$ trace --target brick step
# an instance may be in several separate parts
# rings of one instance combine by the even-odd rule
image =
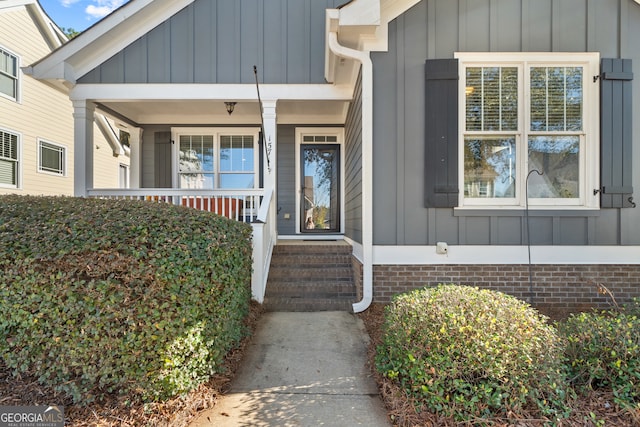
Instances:
[[[265,310],[272,311],[351,311],[353,302],[357,299],[353,278],[351,255],[352,248],[345,244],[301,244],[276,245],[273,252],[264,302]]]
[[[283,297],[265,297],[264,306],[267,311],[302,312],[333,311],[352,311],[352,305],[355,300],[354,298],[305,298]]]
[[[351,267],[335,267],[331,266],[315,267],[304,266],[300,267],[296,266],[286,267],[271,266],[269,273],[269,281],[277,282],[282,280],[287,281],[307,281],[311,280],[326,281],[353,281],[353,272]]]
[[[294,255],[299,255],[303,254],[308,255],[318,254],[323,255],[343,255],[350,256],[352,251],[351,247],[347,245],[276,245],[273,250],[273,254],[279,256]]]
[[[356,292],[354,285],[350,282],[309,282],[305,283],[287,282],[277,282],[269,284],[267,295],[277,297],[303,297],[307,298],[316,297],[326,298],[337,297],[351,297],[355,298]]]
[[[351,257],[342,255],[323,255],[315,254],[313,255],[297,254],[295,255],[285,255],[287,256],[277,255],[273,255],[271,266],[297,266],[301,267],[308,266],[351,266]]]

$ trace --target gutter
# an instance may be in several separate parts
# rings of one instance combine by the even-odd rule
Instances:
[[[362,67],[362,169],[362,203],[363,217],[362,221],[363,271],[363,296],[362,300],[351,305],[354,313],[362,312],[370,306],[373,297],[372,262],[373,245],[372,240],[373,226],[371,214],[367,216],[366,212],[372,212],[372,163],[373,159],[372,150],[373,118],[373,67],[369,52],[345,47],[339,43],[336,31],[329,31],[328,36],[328,48],[338,57],[355,60],[361,63]]]

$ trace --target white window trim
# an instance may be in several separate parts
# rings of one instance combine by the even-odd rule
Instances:
[[[303,144],[320,144],[340,145],[340,213],[340,234],[344,233],[345,229],[345,190],[344,186],[346,157],[344,139],[344,128],[324,127],[296,127],[295,134],[295,160],[294,164],[295,170],[295,233],[298,235],[304,235],[300,230],[301,217],[300,213],[301,209],[301,193],[299,190],[302,186],[300,180],[301,171],[300,146]],[[321,142],[307,143],[303,142],[304,136],[337,136],[337,142]],[[304,234],[305,238],[313,240],[313,236]]]
[[[219,189],[219,164],[220,160],[219,155],[220,146],[219,148],[220,136],[235,135],[252,135],[254,138],[254,189],[259,188],[259,153],[259,136],[260,128],[250,127],[177,127],[171,129],[172,147],[172,188],[179,188],[180,183],[179,174],[179,139],[181,135],[212,135],[214,140],[215,158],[214,174],[216,179],[214,189]]]
[[[61,177],[66,177],[68,169],[67,167],[68,155],[68,148],[64,145],[60,144],[44,139],[38,138],[37,141],[37,172],[43,174]],[[47,144],[58,148],[62,150],[62,173],[55,172],[43,169],[41,162],[41,150],[43,144]]]
[[[600,154],[599,101],[599,84],[593,81],[593,77],[599,75],[600,54],[595,52],[456,52],[453,56],[459,60],[459,133],[458,137],[459,153],[458,157],[460,190],[459,195],[459,206],[455,209],[524,209],[526,205],[525,192],[526,173],[519,172],[515,200],[485,199],[464,199],[464,152],[463,145],[465,129],[465,66],[518,66],[518,130],[514,132],[502,132],[506,134],[516,134],[516,148],[522,150],[527,148],[523,138],[532,132],[528,130],[530,116],[526,111],[529,105],[529,90],[524,83],[530,66],[549,66],[558,65],[573,66],[580,65],[584,67],[583,80],[583,128],[581,132],[570,132],[581,135],[580,149],[585,154],[580,156],[580,182],[579,197],[575,199],[529,199],[528,206],[537,209],[599,209],[599,197],[593,194],[593,189],[599,188]],[[517,166],[521,172],[526,170],[527,155],[519,154]],[[486,132],[493,135],[501,132]]]
[[[118,184],[120,188],[126,188],[126,189],[130,188],[130,165],[122,163],[119,163],[118,168],[118,180],[119,180]],[[120,170],[122,169],[126,171],[125,181],[124,183],[120,181]]]
[[[20,55],[8,49],[2,45],[0,45],[0,49],[15,57],[16,59],[16,80],[17,78],[16,87],[16,97],[12,97],[8,95],[3,92],[0,92],[0,97],[13,101],[17,103],[21,103],[22,85],[23,77],[22,79],[21,59]]]
[[[0,183],[0,188],[11,189],[22,189],[23,176],[22,172],[23,170],[22,145],[23,137],[20,132],[15,131],[5,128],[0,128],[0,132],[12,134],[17,136],[17,170],[18,168],[17,177],[17,185],[12,185]]]

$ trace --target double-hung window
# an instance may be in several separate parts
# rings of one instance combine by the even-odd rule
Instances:
[[[459,59],[460,73],[460,173],[461,187],[460,206],[523,207],[527,203],[537,206],[570,206],[597,207],[597,199],[589,189],[598,188],[598,85],[592,80],[598,73],[599,54],[545,53],[493,53],[489,54],[461,53],[455,56]]]
[[[0,130],[0,187],[18,188],[19,166],[19,135],[11,132]]]
[[[179,188],[204,189],[251,189],[256,187],[257,183],[258,158],[257,154],[258,136],[258,129],[250,129],[184,128],[174,130],[174,141],[177,141],[177,174]]]
[[[57,175],[64,176],[66,175],[66,149],[64,146],[40,140],[38,143],[39,150],[38,157],[38,171],[41,172]]]
[[[18,100],[18,74],[19,66],[18,57],[0,47],[0,94],[14,100]]]

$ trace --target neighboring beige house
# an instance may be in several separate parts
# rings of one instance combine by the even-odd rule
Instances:
[[[55,88],[24,74],[21,69],[45,56],[67,41],[66,37],[44,12],[36,0],[2,0],[0,4],[0,194],[74,195],[74,128],[73,107],[68,94],[59,88]],[[94,164],[94,181],[97,186],[127,188],[129,184],[129,150],[120,143],[114,122],[100,115],[95,116]]]

